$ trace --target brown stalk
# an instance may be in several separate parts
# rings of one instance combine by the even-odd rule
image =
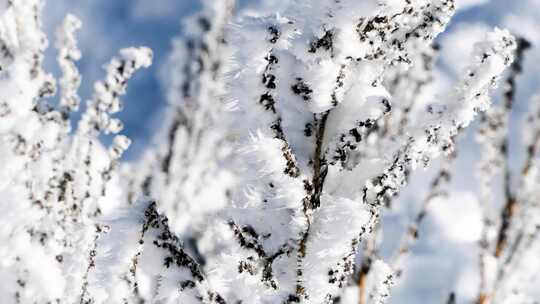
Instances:
[[[512,219],[516,213],[517,201],[512,189],[511,184],[512,177],[509,165],[509,155],[508,151],[509,143],[509,136],[507,134],[500,148],[500,151],[504,159],[503,169],[504,179],[504,188],[505,204],[500,216],[501,222],[495,246],[494,256],[499,260],[508,244],[508,231],[510,227]],[[507,88],[504,94],[504,106],[507,116],[507,123],[506,128],[508,129],[515,97],[516,87],[516,78],[522,71],[522,65],[525,51],[531,47],[530,43],[526,40],[522,38],[518,38],[515,59],[511,67],[510,75],[506,79]],[[482,280],[480,289],[476,304],[488,304],[492,295],[486,292],[484,275],[485,267],[481,257],[480,268],[481,276]],[[527,172],[529,166],[526,159],[526,163],[523,172]]]
[[[367,258],[363,261],[361,268],[358,281],[359,297],[359,304],[366,304],[366,285],[367,275],[368,275],[371,268],[371,260],[369,257],[365,257]]]
[[[517,201],[511,189],[511,172],[509,166],[509,157],[508,153],[509,139],[508,134],[501,148],[501,152],[505,157],[504,172],[505,205],[501,215],[501,226],[499,230],[497,242],[495,249],[495,257],[499,258],[501,255],[508,242],[508,230],[515,212]],[[522,71],[522,65],[524,52],[530,47],[530,43],[526,40],[520,37],[517,42],[518,46],[516,52],[516,59],[512,65],[510,75],[507,79],[508,88],[504,95],[504,106],[507,112],[508,117],[508,121],[510,121],[515,95],[516,86],[515,82],[517,77]]]

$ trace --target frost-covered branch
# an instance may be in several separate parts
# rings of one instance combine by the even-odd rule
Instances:
[[[56,46],[59,52],[58,58],[58,62],[61,68],[63,75],[59,82],[61,95],[60,100],[61,110],[67,121],[70,112],[79,110],[80,98],[77,93],[77,91],[81,83],[81,76],[75,64],[81,57],[81,53],[78,48],[75,35],[82,25],[80,21],[74,15],[68,15],[64,20],[64,22],[61,27],[57,30]]]
[[[101,230],[96,218],[101,212],[101,206],[112,207],[119,190],[111,182],[115,175],[104,177],[107,170],[115,160],[115,156],[109,156],[95,136],[88,136],[70,132],[69,112],[76,110],[79,98],[76,93],[81,78],[74,63],[80,56],[74,33],[81,24],[74,16],[68,16],[57,32],[58,61],[63,73],[60,83],[59,109],[48,103],[46,97],[53,97],[56,92],[55,79],[42,68],[47,39],[41,28],[41,13],[44,2],[36,0],[1,1],[0,28],[0,39],[2,47],[0,78],[1,93],[0,152],[4,166],[1,175],[0,195],[3,199],[1,217],[3,225],[0,234],[2,264],[0,268],[0,275],[3,285],[0,289],[0,296],[5,303],[78,303],[86,282],[86,273],[92,264],[94,243]],[[117,140],[112,150],[117,150],[116,146],[125,146],[123,140]]]
[[[484,225],[480,249],[480,288],[477,303],[491,303],[494,291],[493,273],[496,266],[503,259],[502,255],[509,241],[508,231],[518,203],[518,199],[512,185],[512,177],[509,152],[510,125],[516,89],[516,79],[522,71],[525,51],[530,47],[530,43],[521,38],[517,40],[517,47],[515,53],[515,60],[511,66],[510,72],[506,79],[506,86],[504,92],[503,106],[495,106],[485,113],[478,134],[478,140],[482,145],[483,155],[479,165],[479,172],[478,177],[481,183],[479,196],[483,204]],[[491,211],[495,202],[493,192],[493,183],[498,173],[502,173],[503,179],[504,206],[499,217]],[[495,240],[491,236],[497,230]]]
[[[131,303],[145,301],[157,301],[167,303],[179,302],[184,303],[225,303],[223,299],[218,293],[211,291],[201,266],[184,249],[178,237],[171,231],[168,218],[158,211],[156,202],[145,200],[140,200],[107,221],[108,233],[100,239],[98,248],[101,252],[95,263],[96,270],[92,280],[92,286],[98,288],[91,291],[98,301],[126,302]],[[139,282],[150,282],[141,287]]]
[[[407,257],[412,246],[417,240],[419,237],[419,229],[426,216],[431,204],[438,198],[447,196],[448,192],[448,186],[451,180],[452,176],[451,168],[457,156],[455,151],[454,151],[444,159],[442,166],[431,183],[428,193],[424,199],[420,208],[416,215],[406,228],[405,234],[401,240],[397,252],[394,254],[392,266],[398,277],[402,275],[404,259]]]
[[[492,268],[488,270],[492,280],[487,283],[492,285],[492,294],[485,299],[494,303],[503,303],[509,301],[532,301],[536,294],[536,283],[538,279],[535,268],[530,266],[529,261],[533,259],[539,248],[540,222],[538,218],[538,187],[540,180],[538,179],[537,148],[540,142],[535,134],[538,134],[538,99],[534,97],[531,101],[530,112],[526,117],[523,126],[523,134],[526,134],[524,144],[526,157],[522,167],[519,182],[513,189],[516,201],[512,215],[509,219],[510,224],[507,228],[504,249],[498,257],[493,255],[491,262]],[[495,249],[500,239],[499,234],[493,241]],[[504,211],[501,215],[505,215]]]
[[[513,213],[514,206],[516,202],[515,196],[512,192],[511,187],[511,175],[509,167],[508,153],[509,145],[508,135],[506,135],[500,149],[500,151],[505,159],[504,166],[504,181],[505,205],[503,213],[501,216],[502,223],[498,234],[498,238],[495,251],[495,256],[499,258],[505,245],[507,237],[507,232]],[[507,79],[507,87],[505,92],[504,107],[507,114],[506,123],[507,126],[510,118],[511,111],[515,96],[516,78],[522,72],[523,66],[522,68],[524,52],[530,47],[530,42],[519,38],[516,51],[516,59],[511,69],[511,74]]]
[[[121,134],[122,122],[114,115],[121,109],[128,82],[137,70],[150,66],[153,52],[146,48],[125,48],[105,67],[106,77],[95,84],[94,91],[73,131],[70,125],[81,102],[77,92],[82,80],[75,63],[81,56],[75,38],[81,22],[69,14],[57,31],[58,60],[62,73],[57,107],[46,102],[56,94],[54,77],[43,71],[42,63],[47,41],[40,24],[42,2],[38,0],[0,1],[0,157],[6,165],[0,173],[0,219],[3,223],[0,233],[0,297],[7,303],[310,303],[386,303],[404,257],[416,239],[428,205],[442,193],[449,180],[450,168],[445,166],[436,177],[419,212],[410,225],[397,254],[398,262],[388,264],[380,258],[378,233],[383,233],[380,219],[385,207],[390,207],[417,167],[426,167],[438,156],[454,154],[454,138],[491,105],[489,94],[498,77],[512,62],[517,42],[507,31],[496,29],[475,45],[471,63],[451,93],[443,97],[430,96],[437,50],[433,40],[446,28],[455,10],[454,0],[414,1],[366,0],[302,0],[278,5],[279,14],[234,13],[232,0],[204,1],[202,11],[185,21],[185,36],[174,40],[173,51],[165,68],[168,103],[164,125],[138,164],[123,162],[122,155],[131,141]],[[540,138],[537,108],[528,120],[527,154],[519,188],[506,192],[521,208],[509,216],[503,215],[499,242],[500,252],[493,298],[505,300],[513,289],[528,294],[514,283],[530,275],[525,272],[513,272],[538,245],[538,197],[537,157]],[[511,79],[503,115],[488,111],[482,130],[486,145],[482,194],[487,202],[494,164],[504,166],[508,144],[506,128],[514,87]],[[98,138],[113,133],[112,145],[105,147]],[[519,72],[519,60],[514,64],[512,78]],[[457,301],[453,293],[447,302]]]
[[[431,112],[413,130],[407,143],[397,151],[390,164],[380,159],[364,161],[351,168],[345,168],[334,156],[337,150],[339,160],[345,161],[350,154],[341,148],[342,134],[360,134],[374,126],[365,119],[377,120],[390,111],[389,95],[380,82],[387,67],[398,64],[411,64],[408,52],[413,42],[429,44],[435,35],[441,31],[451,15],[453,3],[447,0],[432,3],[373,6],[373,16],[352,3],[345,1],[337,4],[319,5],[303,3],[291,6],[281,17],[246,18],[235,32],[233,44],[243,46],[235,55],[241,67],[231,76],[235,84],[231,93],[238,101],[243,124],[249,130],[243,138],[245,149],[246,180],[244,190],[234,197],[237,208],[229,211],[238,230],[252,231],[250,243],[244,237],[238,238],[240,249],[231,254],[242,265],[249,265],[250,271],[240,272],[240,277],[253,276],[259,280],[250,284],[249,292],[240,298],[255,301],[303,302],[332,302],[339,294],[339,288],[345,286],[354,268],[354,258],[360,237],[371,231],[377,220],[382,198],[398,191],[404,181],[405,172],[449,149],[452,136],[470,123],[476,111],[489,107],[487,93],[494,80],[512,60],[513,38],[505,31],[496,31],[476,48],[474,64],[447,103],[431,107]],[[268,280],[264,257],[279,252],[288,248],[273,264],[272,279]],[[254,37],[265,37],[264,42],[260,39],[253,43]],[[362,130],[349,132],[358,125]],[[332,249],[325,249],[329,242],[333,244]],[[271,288],[275,290],[271,295],[265,296]]]
[[[136,177],[130,190],[129,199],[133,202],[141,194],[154,198],[171,219],[173,230],[187,240],[192,243],[193,250],[197,251],[197,244],[205,219],[216,214],[226,206],[234,179],[232,160],[232,135],[230,125],[230,107],[224,97],[224,74],[229,64],[228,43],[225,34],[225,28],[233,15],[234,0],[220,0],[218,1],[204,1],[204,6],[201,12],[191,17],[185,22],[186,36],[175,38],[172,53],[169,58],[166,72],[168,89],[167,94],[168,103],[165,123],[156,137],[158,148],[149,148],[142,165],[130,167],[129,172],[137,171],[141,173],[129,174]]]

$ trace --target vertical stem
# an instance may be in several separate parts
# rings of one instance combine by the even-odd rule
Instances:
[[[307,226],[299,243],[299,247],[297,259],[298,266],[297,273],[297,280],[296,295],[299,297],[304,295],[305,291],[301,278],[303,273],[301,268],[302,262],[306,255],[307,245],[311,227],[311,211],[319,207],[320,205],[320,196],[322,192],[324,181],[327,170],[325,159],[322,155],[323,151],[322,148],[324,140],[324,136],[329,110],[322,115],[321,119],[315,119],[317,127],[316,136],[315,149],[313,159],[313,177],[311,182],[311,186],[306,187],[307,194],[304,200],[304,206],[303,210],[305,218],[306,218]]]
[[[371,268],[371,258],[367,257],[366,257],[363,262],[360,270],[358,282],[359,296],[359,304],[366,304],[366,285],[367,275],[368,275]]]
[[[449,304],[455,304],[456,302],[456,296],[455,292],[451,292],[446,303]]]
[[[517,202],[511,188],[511,170],[509,166],[509,155],[508,151],[509,143],[509,136],[507,134],[501,147],[501,153],[505,156],[504,167],[504,179],[505,205],[501,215],[501,226],[498,235],[497,243],[495,249],[495,255],[498,259],[500,257],[508,241],[508,232],[515,210]],[[511,73],[507,79],[507,89],[504,95],[505,98],[504,105],[507,115],[507,129],[509,126],[509,122],[511,117],[513,104],[515,97],[515,82],[517,77],[522,71],[522,64],[524,52],[530,47],[530,43],[526,40],[520,37],[517,42],[516,58],[511,67]]]
[[[517,206],[517,201],[513,192],[511,184],[512,179],[508,149],[509,145],[509,136],[508,131],[515,97],[516,83],[516,78],[522,71],[522,65],[525,51],[531,46],[529,42],[522,38],[517,38],[517,47],[515,55],[515,59],[511,67],[510,75],[506,79],[507,88],[504,94],[504,107],[507,117],[505,126],[507,133],[500,147],[500,151],[503,156],[503,174],[504,178],[503,183],[505,200],[505,204],[500,216],[501,222],[495,246],[494,255],[497,259],[500,259],[508,242],[508,231]],[[481,284],[479,294],[475,304],[487,304],[494,295],[487,289],[487,285],[484,261],[483,259],[488,253],[489,244],[485,243],[480,256],[480,268]]]
[[[324,156],[320,155],[323,153],[322,149],[327,120],[330,111],[326,111],[328,112],[323,113],[321,118],[317,124],[316,143],[314,155],[313,166],[313,178],[312,182],[314,191],[311,200],[311,208],[314,209],[318,208],[320,205],[320,197],[322,192],[323,186],[327,171],[326,160],[325,162]]]

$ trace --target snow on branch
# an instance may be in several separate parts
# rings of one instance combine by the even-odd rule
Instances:
[[[489,89],[495,85],[497,78],[513,60],[513,51],[516,45],[513,37],[506,31],[497,29],[488,34],[484,42],[476,44],[473,56],[474,62],[467,70],[465,78],[460,81],[447,103],[431,105],[428,109],[428,114],[423,126],[417,129],[411,136],[407,144],[396,153],[395,159],[385,173],[368,183],[364,189],[364,199],[366,203],[375,205],[379,204],[382,194],[400,189],[403,179],[405,169],[414,169],[419,165],[427,165],[431,159],[442,153],[451,151],[453,143],[452,139],[461,128],[467,127],[478,113],[484,111],[490,106]]]
[[[230,127],[231,116],[229,101],[224,98],[225,87],[224,76],[230,64],[228,43],[227,27],[233,15],[234,1],[228,0],[204,1],[202,11],[188,18],[184,24],[185,36],[173,38],[173,50],[168,59],[165,72],[167,88],[167,111],[165,121],[155,139],[158,145],[148,147],[140,165],[125,165],[126,180],[130,180],[128,187],[128,199],[131,204],[142,195],[153,198],[169,220],[171,229],[184,245],[185,249],[202,267],[220,252],[222,235],[230,232],[228,228],[220,229],[209,229],[209,226],[216,227],[227,224],[220,216],[220,212],[228,205],[232,189],[235,184],[235,157],[233,153],[233,132]]]
[[[95,242],[104,231],[96,219],[105,211],[113,209],[120,196],[115,178],[117,174],[113,167],[122,151],[127,148],[128,140],[124,137],[115,138],[109,155],[95,136],[80,132],[70,133],[69,112],[76,110],[80,99],[76,92],[81,78],[73,62],[81,57],[74,34],[81,24],[74,16],[68,16],[57,31],[58,62],[63,73],[60,83],[61,93],[58,109],[44,97],[54,97],[56,90],[56,80],[43,70],[42,64],[48,41],[41,27],[43,0],[1,1],[0,28],[0,44],[2,49],[0,63],[0,148],[1,160],[4,165],[1,174],[0,195],[3,199],[0,217],[4,227],[0,233],[2,264],[0,268],[0,276],[4,287],[0,288],[0,296],[5,303],[56,302],[74,303],[83,298],[88,285],[87,278],[96,255]],[[146,55],[128,50],[122,52],[123,63],[114,60],[107,81],[101,82],[102,86],[108,85],[116,95],[124,94],[126,82],[136,68],[149,65],[149,50],[142,50]],[[94,114],[104,109],[95,102]]]
[[[81,21],[72,15],[67,15],[61,27],[56,32],[57,37],[56,46],[59,51],[58,62],[62,70],[63,75],[59,83],[61,90],[61,98],[60,103],[63,112],[67,116],[70,111],[75,111],[79,110],[80,98],[77,93],[77,91],[81,83],[81,76],[75,64],[81,57],[81,53],[77,46],[77,43],[75,35],[82,25]]]
[[[92,277],[92,286],[101,287],[90,291],[98,301],[129,302],[150,301],[192,303],[224,303],[223,298],[217,293],[211,291],[201,266],[183,248],[179,239],[170,229],[168,218],[158,211],[156,202],[148,200],[141,200],[118,213],[115,217],[106,221],[106,226],[109,231],[106,235],[99,239],[97,250],[101,253],[95,263],[96,270]],[[140,286],[138,282],[153,282],[148,286]]]
[[[122,157],[131,140],[122,134],[122,122],[113,116],[120,111],[128,82],[139,69],[151,66],[152,50],[142,47],[124,49],[105,66],[106,78],[95,83],[94,92],[73,133],[70,125],[71,113],[79,109],[80,99],[77,92],[82,80],[75,63],[81,56],[75,36],[82,23],[69,14],[56,32],[60,71],[58,105],[49,104],[47,98],[56,95],[56,80],[42,68],[47,39],[41,28],[42,0],[0,1],[0,161],[5,165],[0,172],[0,220],[3,224],[0,230],[0,297],[7,303],[299,303],[386,303],[400,265],[393,269],[380,258],[376,246],[382,208],[393,203],[392,199],[407,183],[412,170],[429,165],[434,158],[454,152],[454,137],[492,104],[488,95],[501,74],[512,63],[518,42],[505,30],[496,29],[474,47],[472,62],[451,94],[424,108],[425,101],[434,97],[422,92],[433,83],[437,47],[433,40],[446,28],[455,10],[454,0],[412,1],[374,0],[300,0],[281,5],[277,15],[235,14],[233,0],[204,0],[201,12],[187,18],[184,37],[175,39],[165,72],[168,105],[165,123],[139,164],[123,162]],[[521,262],[537,247],[538,218],[530,215],[537,208],[539,118],[536,107],[528,119],[527,153],[518,190],[508,196],[522,202],[523,209],[511,218],[521,225],[507,225],[495,285],[504,300],[521,280],[530,277],[524,270],[516,275],[508,267],[525,268]],[[496,156],[506,146],[509,105],[501,114],[495,110],[487,114],[482,134],[488,143],[484,178],[494,177],[490,165],[505,161]],[[409,228],[398,255],[405,255],[414,240],[425,213],[425,205]],[[436,178],[425,201],[426,206],[449,181],[449,168],[444,167]],[[363,262],[358,265],[358,251],[365,242],[370,249]],[[115,135],[110,146],[105,147],[98,138],[105,133]],[[484,179],[482,194],[488,193],[490,182]]]
[[[458,130],[469,124],[476,108],[482,105],[494,80],[512,60],[513,38],[505,32],[498,30],[477,46],[475,62],[467,79],[462,81],[448,102],[432,108],[414,129],[407,142],[396,152],[394,161],[387,165],[384,160],[374,159],[351,168],[342,166],[349,154],[342,142],[352,151],[348,133],[360,141],[378,119],[391,112],[390,96],[382,85],[382,79],[389,66],[412,64],[409,54],[418,42],[428,46],[448,21],[454,8],[452,1],[438,1],[431,3],[374,5],[366,11],[368,4],[356,5],[348,0],[333,4],[299,3],[277,17],[254,18],[245,17],[235,30],[233,45],[242,45],[235,54],[239,68],[231,74],[232,95],[237,101],[244,128],[249,128],[243,137],[246,187],[235,198],[236,208],[230,211],[235,230],[249,232],[251,242],[242,233],[238,239],[240,250],[231,253],[247,271],[240,271],[240,277],[252,276],[260,280],[250,288],[254,292],[242,295],[246,299],[264,301],[264,290],[274,289],[276,293],[266,298],[282,302],[331,302],[346,284],[354,268],[354,259],[360,236],[372,231],[382,198],[397,191],[404,182],[405,172],[448,149],[450,140]],[[266,257],[278,255],[269,271]],[[332,248],[324,248],[329,243],[333,244]]]
[[[150,49],[142,47],[140,48],[129,48],[121,50],[118,57],[112,59],[106,67],[107,74],[104,80],[96,83],[94,87],[95,93],[93,97],[88,103],[87,108],[79,123],[78,130],[83,133],[92,134],[104,132],[106,134],[112,133],[115,134],[121,131],[123,126],[120,120],[111,117],[111,115],[116,113],[122,109],[122,103],[120,97],[125,94],[127,87],[127,82],[138,69],[149,67],[152,61],[152,53]]]

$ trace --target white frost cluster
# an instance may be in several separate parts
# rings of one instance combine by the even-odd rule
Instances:
[[[113,167],[114,158],[109,156],[97,137],[99,132],[91,134],[77,130],[70,136],[69,113],[78,107],[77,89],[80,82],[80,76],[74,64],[80,57],[74,34],[80,26],[80,21],[69,15],[57,32],[58,60],[63,73],[59,82],[61,90],[58,110],[43,98],[54,96],[56,90],[55,79],[42,69],[43,53],[48,43],[41,27],[41,10],[44,2],[36,0],[0,1],[0,43],[2,48],[0,78],[1,96],[0,109],[0,160],[3,164],[1,176],[0,195],[2,199],[0,220],[3,224],[0,233],[0,276],[2,283],[0,294],[3,303],[42,303],[55,302],[69,303],[78,302],[84,295],[87,273],[91,266],[95,240],[103,231],[96,218],[106,210],[112,208],[120,197]],[[130,64],[131,71],[149,63],[148,56],[137,51],[123,51],[120,58]],[[123,87],[127,78],[116,70],[109,70],[109,84],[122,80]],[[127,140],[120,138],[115,141],[115,147],[125,148]]]
[[[82,80],[75,63],[81,56],[75,36],[82,22],[69,14],[57,32],[58,62],[62,72],[57,106],[48,104],[45,97],[56,97],[56,80],[41,68],[47,41],[40,24],[42,0],[0,1],[0,162],[5,164],[0,173],[0,267],[0,297],[3,303],[315,303],[387,303],[398,269],[391,269],[373,249],[371,257],[357,252],[365,243],[376,244],[382,209],[406,185],[410,172],[453,150],[454,137],[490,106],[489,92],[504,69],[512,63],[516,42],[507,31],[496,29],[475,45],[471,64],[451,94],[433,103],[433,70],[438,52],[433,40],[444,31],[456,9],[454,0],[408,1],[382,0],[301,0],[276,4],[279,14],[234,14],[234,0],[204,0],[202,12],[187,19],[185,37],[175,39],[165,73],[168,105],[165,122],[155,141],[138,163],[123,163],[122,156],[131,143],[122,133],[122,122],[115,116],[123,107],[121,98],[133,73],[152,64],[152,51],[145,47],[123,49],[105,68],[106,76],[95,84],[94,92],[74,130],[70,126],[71,113],[79,108],[78,88]],[[537,179],[536,161],[532,163],[522,185],[529,210],[538,207],[532,179]],[[116,135],[108,148],[98,140],[103,133]],[[500,283],[515,291],[513,279]],[[523,239],[535,233],[528,224]],[[524,211],[519,220],[534,222]],[[357,263],[360,256],[369,258],[366,263]],[[537,116],[529,124],[538,126]]]

